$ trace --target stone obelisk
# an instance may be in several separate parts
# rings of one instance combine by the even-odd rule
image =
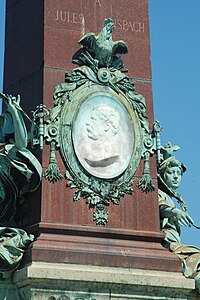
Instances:
[[[130,294],[128,299],[139,299],[134,294],[141,294],[136,286],[133,293],[134,280],[150,293],[148,285],[142,278],[150,278],[152,273],[159,277],[160,271],[167,278],[166,272],[181,271],[180,263],[175,256],[163,248],[161,244],[164,235],[160,232],[160,227],[157,190],[149,193],[144,193],[136,187],[136,182],[142,176],[143,162],[141,160],[133,187],[134,193],[123,198],[118,206],[110,204],[108,209],[109,215],[109,220],[106,226],[96,226],[93,220],[93,214],[84,201],[73,202],[73,191],[66,187],[66,182],[62,181],[53,184],[43,179],[40,189],[28,199],[28,206],[26,215],[23,221],[23,226],[29,233],[33,233],[37,238],[32,247],[26,253],[20,269],[14,279],[22,294],[25,289],[32,299],[46,299],[53,295],[56,299],[61,295],[68,295],[68,299],[127,299],[123,290],[124,296],[113,296],[109,298],[109,290],[115,290],[120,295],[119,287],[123,287],[123,280],[125,280]],[[65,73],[75,67],[72,63],[72,56],[80,47],[77,43],[80,38],[89,32],[97,33],[102,29],[104,19],[110,17],[114,21],[113,36],[114,40],[123,40],[128,44],[129,52],[123,59],[125,66],[128,70],[128,74],[135,82],[136,92],[141,94],[146,98],[147,112],[151,129],[154,121],[153,111],[148,10],[148,0],[142,0],[31,0],[27,1],[17,0],[7,0],[6,17],[5,65],[4,72],[4,91],[13,94],[21,94],[22,104],[27,112],[31,112],[40,102],[52,108],[52,100],[55,87],[60,83],[65,81]],[[49,156],[49,148],[45,144],[43,151],[35,149],[36,154],[41,160],[44,172],[48,166]],[[150,160],[150,166],[153,182],[157,187],[157,180],[156,159],[153,155]],[[58,151],[57,158],[60,169],[64,170],[63,162]],[[152,280],[149,285],[156,285]],[[99,286],[94,284],[96,278]]]

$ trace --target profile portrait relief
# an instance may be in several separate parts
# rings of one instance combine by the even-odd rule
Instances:
[[[101,178],[113,178],[121,174],[127,167],[131,157],[133,146],[134,135],[131,121],[127,114],[126,110],[120,102],[115,100],[109,95],[96,95],[91,97],[84,102],[80,108],[73,126],[73,140],[75,152],[80,163],[91,175]]]

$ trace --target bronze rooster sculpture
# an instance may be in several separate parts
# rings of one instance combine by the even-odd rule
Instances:
[[[82,37],[78,42],[83,48],[78,51],[74,57],[73,62],[77,63],[77,64],[81,65],[80,59],[80,55],[82,55],[81,59],[85,64],[87,59],[91,62],[95,63],[97,68],[108,67],[113,67],[117,69],[121,69],[123,67],[123,63],[119,57],[116,56],[119,54],[124,54],[128,53],[128,48],[125,42],[121,40],[117,41],[113,41],[112,36],[112,30],[114,26],[113,20],[109,18],[104,20],[104,26],[100,33],[97,36],[93,33],[89,33]]]

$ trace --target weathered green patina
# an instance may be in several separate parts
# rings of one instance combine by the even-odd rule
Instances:
[[[49,181],[54,182],[62,179],[56,160],[55,149],[59,148],[66,167],[65,177],[68,181],[67,186],[71,188],[76,188],[73,199],[76,201],[84,197],[90,207],[97,207],[93,215],[97,225],[105,225],[108,220],[108,214],[106,208],[111,201],[115,204],[119,204],[120,198],[133,192],[132,185],[135,173],[142,158],[144,158],[144,173],[137,186],[147,193],[155,189],[150,175],[149,160],[156,148],[156,141],[149,128],[145,99],[142,95],[135,93],[134,83],[124,74],[123,63],[117,54],[124,54],[128,52],[127,44],[122,41],[113,42],[112,37],[113,20],[106,19],[102,30],[96,37],[94,33],[87,34],[78,42],[83,46],[73,57],[73,62],[80,66],[66,73],[66,81],[56,87],[54,95],[54,106],[45,125],[45,137],[50,146],[50,164],[44,175]]]
[[[20,106],[20,98],[0,94],[6,102],[7,108],[0,118],[0,140],[1,144],[0,155],[0,225],[3,226],[9,222],[15,223],[15,226],[20,225],[22,216],[26,205],[26,193],[36,190],[41,180],[42,169],[40,164],[33,154],[27,149],[27,133],[22,114],[25,114]],[[18,266],[22,258],[24,250],[27,248],[34,239],[33,235],[28,235],[24,230],[16,228],[4,227],[0,227],[0,272],[9,272],[15,270]]]
[[[182,243],[180,238],[181,232],[181,226],[196,226],[194,222],[187,212],[187,208],[185,203],[176,190],[181,184],[181,178],[183,174],[186,170],[186,167],[177,159],[173,156],[173,152],[180,148],[177,146],[173,146],[168,142],[162,149],[163,154],[163,158],[160,163],[158,167],[158,180],[159,192],[158,192],[160,212],[161,222],[161,230],[165,233],[165,237],[163,242],[163,246],[167,248],[171,251],[177,255],[182,262],[182,268],[184,276],[188,278],[195,278],[196,288],[200,294],[200,249],[196,247],[192,246],[188,246]],[[177,208],[172,198],[175,198],[178,202],[181,209]]]

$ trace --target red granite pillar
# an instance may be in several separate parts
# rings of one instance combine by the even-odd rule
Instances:
[[[8,93],[21,93],[23,106],[28,113],[35,108],[37,104],[42,102],[48,107],[52,107],[52,98],[55,86],[64,81],[66,71],[75,67],[71,62],[72,55],[79,49],[77,42],[84,34],[91,31],[97,33],[102,29],[104,18],[111,17],[115,23],[113,34],[113,40],[123,40],[128,44],[129,54],[124,57],[125,66],[129,71],[128,75],[135,80],[136,91],[146,97],[147,111],[151,127],[153,122],[152,86],[151,79],[150,50],[148,12],[148,0],[142,0],[37,0],[7,0],[4,88]],[[96,226],[93,220],[93,210],[89,209],[84,200],[73,202],[72,197],[73,191],[67,189],[65,181],[53,184],[43,180],[40,190],[28,198],[29,205],[24,224],[28,231],[36,234],[39,238],[34,244],[27,260],[37,260],[55,262],[62,262],[131,267],[167,270],[177,270],[177,259],[161,247],[162,235],[159,230],[159,216],[157,198],[157,191],[145,194],[136,188],[137,179],[142,175],[142,161],[136,175],[133,195],[124,197],[118,206],[111,204],[108,209],[109,215],[109,223],[104,227]],[[49,148],[45,145],[43,153],[38,153],[41,158],[44,171],[48,166]],[[155,158],[151,158],[151,173],[156,185],[156,165]],[[64,171],[63,163],[58,152],[57,156],[60,168]]]

